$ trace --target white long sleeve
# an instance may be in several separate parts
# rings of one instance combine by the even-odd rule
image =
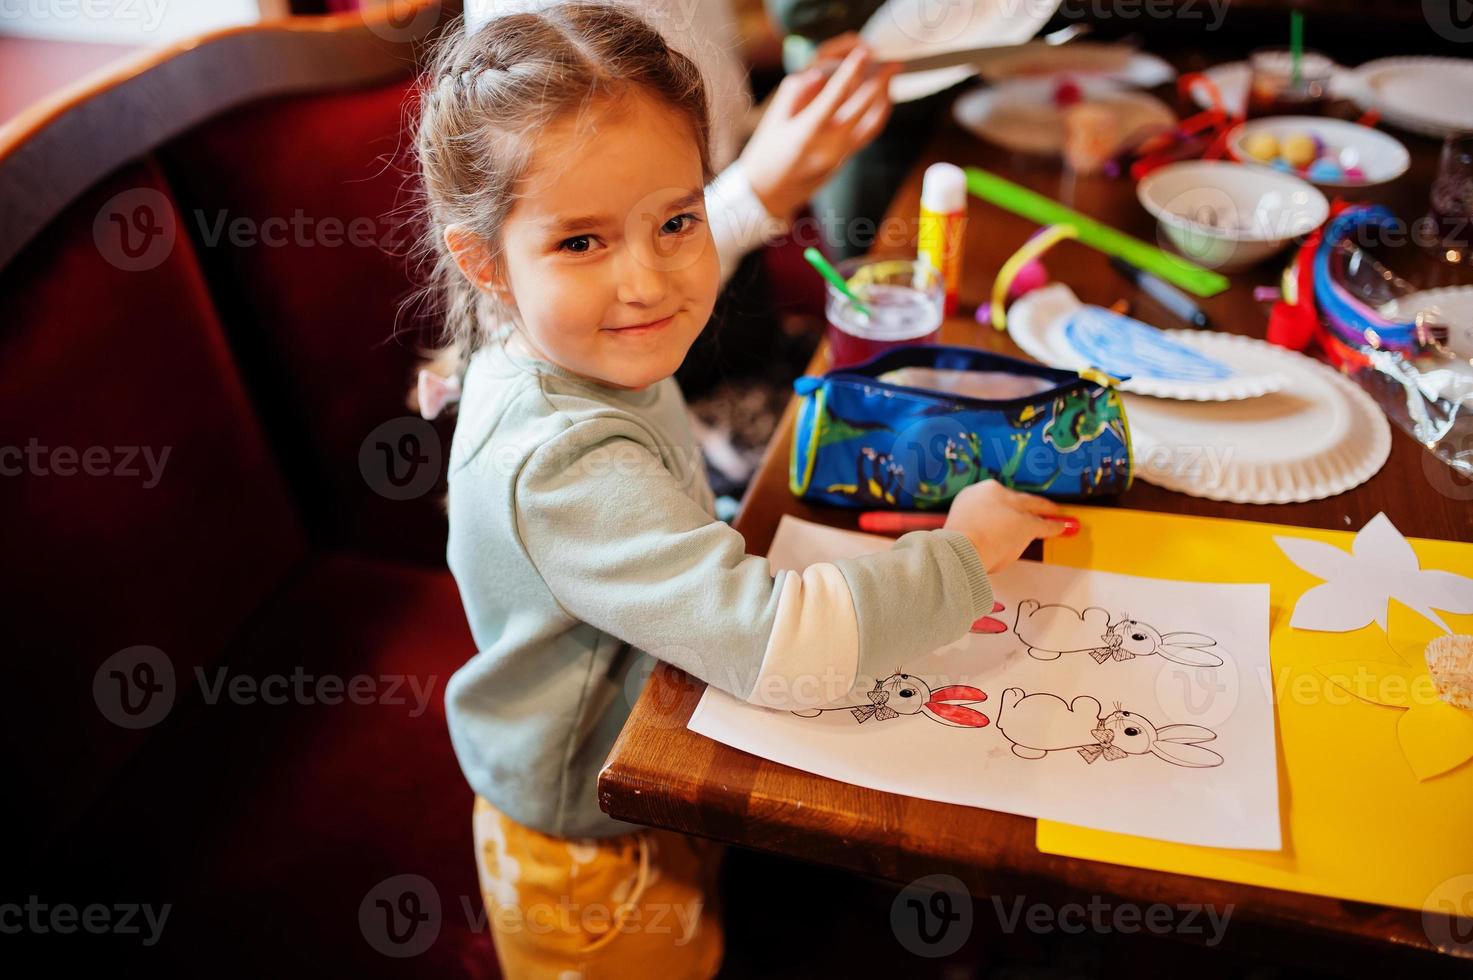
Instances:
[[[738,159],[719,174],[706,189],[707,212],[720,262],[722,284],[726,283],[743,257],[750,251],[783,233],[787,228],[787,221],[770,215],[755,193],[741,163]]]

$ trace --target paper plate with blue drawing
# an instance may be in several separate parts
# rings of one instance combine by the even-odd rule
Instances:
[[[1125,380],[1121,390],[1138,395],[1192,401],[1221,401],[1251,398],[1281,390],[1287,382],[1285,375],[1264,372],[1261,360],[1242,360],[1233,346],[1218,343],[1218,335],[1203,331],[1185,330],[1165,331],[1101,307],[1084,304],[1064,284],[1053,284],[1025,295],[1012,305],[1007,317],[1008,331],[1020,348],[1034,358],[1050,366],[1074,370],[1091,366]]]

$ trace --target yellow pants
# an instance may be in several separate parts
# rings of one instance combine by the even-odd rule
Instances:
[[[474,838],[482,897],[501,970],[506,980],[596,980],[648,976],[669,980],[706,980],[716,974],[722,961],[724,942],[716,880],[725,845],[664,830],[649,829],[609,838],[557,838],[517,824],[477,794],[473,812]]]

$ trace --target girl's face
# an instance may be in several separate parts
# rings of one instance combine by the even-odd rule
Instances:
[[[706,218],[701,160],[693,129],[679,113],[635,89],[617,100],[593,105],[577,119],[564,119],[536,135],[537,144],[504,227],[503,282],[520,317],[521,337],[534,353],[578,374],[619,388],[640,389],[672,375],[709,319],[719,287],[719,262]]]

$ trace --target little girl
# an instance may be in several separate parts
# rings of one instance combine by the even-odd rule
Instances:
[[[765,558],[746,555],[742,535],[718,520],[674,373],[711,314],[721,278],[702,193],[711,176],[705,91],[697,68],[639,19],[619,7],[573,3],[497,19],[472,34],[448,32],[425,93],[417,145],[451,337],[463,358],[462,396],[450,457],[448,556],[479,652],[452,677],[445,692],[452,742],[475,796],[474,829],[483,898],[504,975],[519,977],[710,977],[720,966],[723,939],[713,891],[719,845],[612,820],[598,808],[596,777],[638,694],[641,662],[652,655],[750,703],[786,710],[838,701],[867,689],[896,664],[956,641],[993,605],[988,573],[1016,559],[1031,540],[1060,532],[1053,504],[988,482],[965,489],[952,504],[945,529],[907,533],[887,552],[772,574]]]

